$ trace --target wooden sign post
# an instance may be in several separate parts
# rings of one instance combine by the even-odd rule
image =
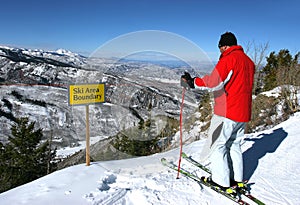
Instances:
[[[90,164],[90,140],[89,125],[89,105],[86,105],[86,165],[89,166]]]
[[[105,103],[105,85],[106,84],[102,83],[100,84],[83,84],[69,85],[68,92],[69,90],[69,105],[86,105],[86,157],[86,165],[89,166],[90,164],[90,140],[89,119],[89,104]]]

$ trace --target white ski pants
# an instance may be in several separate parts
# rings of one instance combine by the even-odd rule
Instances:
[[[210,150],[208,156],[211,163],[212,180],[216,183],[222,186],[226,187],[230,187],[230,179],[237,181],[243,181],[243,161],[241,147],[241,141],[244,135],[245,123],[241,122],[237,122],[221,116],[214,115],[211,121],[211,125],[209,129],[208,138],[208,145]]]

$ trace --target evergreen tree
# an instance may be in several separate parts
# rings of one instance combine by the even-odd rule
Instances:
[[[289,115],[299,110],[298,95],[298,90],[296,86],[299,86],[300,70],[299,61],[300,51],[293,57],[288,50],[284,49],[278,52],[276,55],[273,51],[268,58],[267,56],[267,65],[263,68],[262,73],[264,76],[264,81],[263,79],[264,85],[263,90],[267,91],[279,86],[280,86],[281,90],[281,97],[284,103],[283,108],[285,114]]]
[[[269,56],[268,58],[267,56],[267,65],[263,68],[262,73],[266,74],[265,75],[264,80],[264,90],[268,90],[272,89],[277,86],[276,79],[276,73],[278,66],[278,62],[277,57],[275,54],[275,52],[271,52]]]
[[[265,91],[270,90],[276,87],[277,86],[285,84],[291,84],[295,85],[295,82],[298,82],[298,79],[295,79],[295,77],[298,77],[299,69],[297,68],[298,64],[298,59],[300,54],[298,53],[293,57],[287,49],[281,49],[277,55],[274,51],[270,53],[269,57],[267,57],[267,62],[266,66],[262,69],[262,73],[264,76],[264,89]]]
[[[55,168],[55,164],[56,163],[52,162],[56,154],[56,150],[52,150],[50,149],[48,141],[42,143],[41,141],[43,136],[42,129],[34,130],[35,122],[30,122],[29,124],[28,118],[21,118],[17,119],[17,123],[11,127],[12,136],[9,137],[9,143],[4,146],[2,144],[0,145],[1,151],[1,160],[0,169],[2,173],[0,180],[0,190],[1,192],[34,180],[47,174],[47,168],[50,164],[50,167],[53,172]]]

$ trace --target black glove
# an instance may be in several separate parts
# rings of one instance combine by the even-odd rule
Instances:
[[[194,78],[192,78],[188,72],[185,72],[184,75],[181,76],[181,86],[185,88],[189,88],[193,89],[195,88],[194,83]]]

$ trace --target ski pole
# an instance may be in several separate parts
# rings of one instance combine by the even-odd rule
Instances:
[[[183,87],[182,90],[182,100],[180,110],[180,123],[179,121],[180,125],[180,151],[178,165],[177,179],[179,179],[180,167],[182,155],[183,140],[182,139],[182,116],[184,101],[185,91],[185,87]]]

